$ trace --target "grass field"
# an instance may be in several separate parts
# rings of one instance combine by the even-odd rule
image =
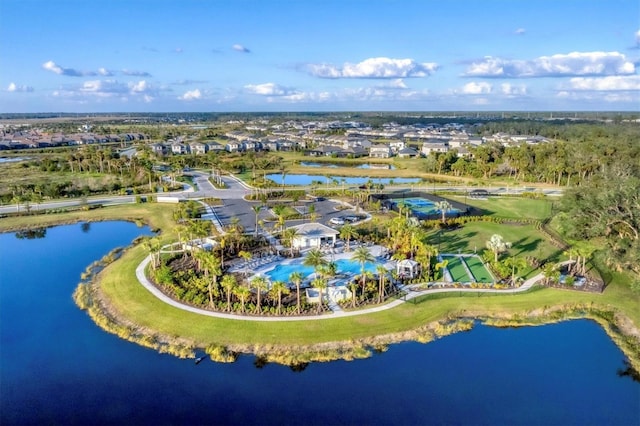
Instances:
[[[469,257],[464,257],[463,260],[467,265],[469,269],[474,276],[476,282],[489,283],[494,282],[494,278],[492,276],[488,271],[478,256],[471,256]]]
[[[491,197],[486,200],[477,200],[466,197],[466,203],[482,210],[483,214],[494,217],[511,218],[527,218],[541,220],[551,216],[552,210],[552,201],[545,199],[533,199],[510,197]],[[465,202],[465,197],[461,196],[452,196],[452,198],[460,202]]]
[[[441,253],[480,253],[485,249],[486,243],[493,234],[499,234],[508,242],[512,242],[512,247],[502,256],[532,256],[542,260],[555,262],[563,260],[562,251],[554,246],[541,234],[537,230],[534,225],[510,225],[488,222],[471,222],[460,228],[448,231],[432,231],[430,240],[432,244],[437,244]],[[534,275],[534,268],[524,270],[524,276],[527,278]]]
[[[441,256],[448,261],[447,268],[452,278],[453,282],[460,282],[464,283],[473,281],[471,277],[467,273],[460,257],[456,256]]]

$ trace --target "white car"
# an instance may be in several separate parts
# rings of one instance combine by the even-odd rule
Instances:
[[[344,225],[345,223],[345,222],[342,218],[338,217],[332,217],[329,222],[334,225]]]

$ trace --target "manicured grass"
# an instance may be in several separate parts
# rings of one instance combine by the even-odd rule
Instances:
[[[542,261],[551,261],[556,262],[562,260],[562,251],[554,246],[532,225],[512,225],[489,222],[469,222],[462,228],[446,231],[432,231],[430,242],[439,246],[439,253],[481,253],[485,250],[486,244],[493,234],[499,234],[508,242],[512,242],[512,246],[502,257],[515,256],[532,256]],[[534,270],[530,268],[524,271],[524,276],[528,278],[533,275]]]
[[[551,216],[552,208],[552,201],[545,199],[533,199],[513,197],[497,197],[491,197],[486,200],[477,200],[466,197],[466,203],[482,210],[485,215],[496,217],[511,218],[527,218],[541,220]],[[465,196],[452,196],[458,201],[465,202]]]
[[[470,257],[464,257],[463,260],[467,265],[471,272],[474,276],[476,282],[489,283],[495,281],[479,258],[480,257],[472,256]]]
[[[448,269],[452,279],[455,282],[461,282],[465,283],[467,282],[471,282],[472,280],[467,273],[459,256],[443,256],[444,259],[448,260],[447,269]]]

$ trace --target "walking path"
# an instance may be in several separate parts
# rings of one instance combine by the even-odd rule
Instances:
[[[539,274],[524,282],[520,287],[507,289],[483,289],[461,288],[448,288],[430,289],[418,291],[411,290],[407,287],[408,293],[401,299],[397,299],[386,304],[369,308],[353,311],[345,311],[338,305],[333,306],[331,314],[284,317],[250,316],[210,311],[183,304],[169,297],[163,293],[146,278],[145,270],[151,259],[150,254],[142,261],[136,269],[136,276],[139,281],[149,292],[162,301],[174,307],[190,312],[202,315],[232,320],[276,322],[283,321],[298,321],[321,320],[362,315],[388,310],[417,297],[427,294],[454,292],[511,294],[527,291],[536,283],[544,278],[543,274]]]

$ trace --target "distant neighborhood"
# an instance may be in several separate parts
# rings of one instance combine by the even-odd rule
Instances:
[[[298,151],[312,157],[356,158],[367,157],[384,159],[395,157],[403,158],[424,157],[434,154],[443,154],[452,151],[459,157],[471,157],[470,148],[492,142],[508,146],[549,142],[546,138],[535,135],[522,135],[499,133],[484,137],[476,136],[476,129],[483,124],[464,125],[457,123],[400,125],[392,122],[375,129],[365,123],[349,121],[289,121],[272,125],[268,120],[258,120],[245,123],[230,122],[225,123],[241,129],[226,132],[218,137],[205,139],[194,136],[176,136],[164,141],[152,140],[143,133],[131,133],[100,135],[91,131],[91,126],[83,126],[73,134],[50,133],[40,129],[14,130],[8,126],[0,130],[0,150],[14,150],[97,144],[118,143],[123,147],[139,142],[146,142],[153,153],[159,156],[191,154],[198,155],[214,152]]]

